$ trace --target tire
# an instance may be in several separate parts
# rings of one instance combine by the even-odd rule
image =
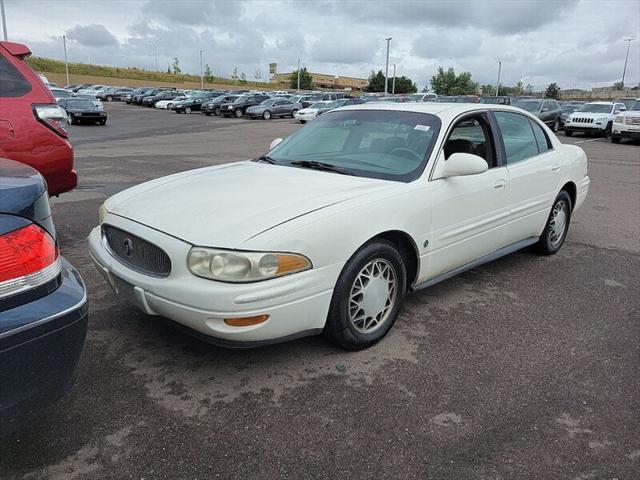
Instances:
[[[244,114],[243,110],[239,108],[234,111],[235,118],[242,118]]]
[[[611,143],[618,144],[621,142],[621,137],[613,135],[611,135],[610,139]]]
[[[305,124],[306,122],[306,120],[300,120],[301,125],[302,124]]]
[[[216,107],[213,112],[215,116],[220,116],[220,108],[218,107]]]
[[[187,106],[184,110],[185,114],[191,114],[192,110],[191,107]]]
[[[563,189],[558,195],[554,201],[546,225],[537,245],[537,250],[544,255],[551,255],[557,253],[562,246],[566,238],[569,228],[572,209],[572,203],[569,194]],[[562,222],[561,230],[559,222]]]
[[[323,335],[330,341],[347,350],[358,350],[366,348],[374,344],[384,337],[393,325],[400,311],[406,289],[406,270],[402,257],[392,243],[382,239],[376,239],[364,245],[352,256],[343,269],[335,286]],[[374,287],[367,299],[363,293],[363,280],[369,275],[373,275],[364,287]],[[393,291],[390,280],[394,282]],[[369,311],[362,306],[369,306]],[[376,316],[379,321],[374,323]]]
[[[105,120],[103,120],[99,123],[104,126],[105,126],[107,122],[106,118]]]
[[[106,99],[107,102],[111,102],[113,101],[113,97],[111,96],[107,96]]]
[[[552,126],[552,130],[554,133],[559,131],[560,129],[560,121],[557,117]]]
[[[270,120],[272,117],[272,115],[270,111],[269,110],[265,110],[263,113],[262,118],[265,120]]]
[[[295,118],[295,114],[299,111],[296,109],[294,109],[291,114],[291,118]]]
[[[603,138],[606,138],[604,139],[611,137],[612,133],[612,124],[613,123],[609,122],[603,132]]]
[[[564,134],[565,136],[570,137],[573,135],[573,132],[569,130],[566,130],[565,128]]]

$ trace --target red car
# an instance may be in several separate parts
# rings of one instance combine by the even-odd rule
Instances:
[[[32,53],[25,45],[0,40],[0,156],[22,162],[31,166],[41,173],[47,183],[49,195],[56,195],[73,189],[77,184],[77,173],[73,167],[73,150],[68,138],[66,113],[56,102],[54,96],[38,75],[27,64],[24,59]]]

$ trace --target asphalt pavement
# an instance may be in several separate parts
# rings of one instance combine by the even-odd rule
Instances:
[[[79,189],[51,201],[63,254],[81,271],[90,292],[90,329],[73,390],[30,428],[0,442],[0,479],[97,479],[326,478],[471,479],[640,479],[640,144],[614,145],[603,139],[558,135],[563,142],[581,145],[590,159],[591,191],[583,208],[575,214],[567,241],[558,255],[543,258],[526,249],[410,296],[394,328],[384,340],[366,351],[347,353],[316,337],[249,351],[224,350],[188,337],[157,317],[149,317],[117,299],[89,261],[86,236],[97,223],[98,208],[107,196],[143,181],[192,168],[253,158],[265,152],[272,139],[287,135],[301,126],[292,120],[254,121],[178,114],[118,104],[107,104],[108,126],[73,126],[71,133],[80,180]]]

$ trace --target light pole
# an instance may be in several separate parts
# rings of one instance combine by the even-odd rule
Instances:
[[[500,73],[501,75],[501,61],[498,61],[498,72],[496,90],[496,95],[494,96],[498,97],[499,95]]]
[[[389,56],[389,48],[390,42],[392,39],[392,37],[385,38],[385,39],[387,43],[386,56],[385,78],[385,84],[384,91],[385,97],[388,93],[388,76]]]
[[[628,38],[624,40],[628,44],[627,47],[625,59],[623,72],[622,79],[621,84],[622,82],[622,86],[624,89],[624,83],[627,65],[629,52],[630,44],[632,40],[633,42],[633,38]],[[6,38],[6,34],[5,32],[5,36]]]
[[[0,0],[0,6],[2,21],[3,27],[4,41],[8,40],[7,30],[6,19],[5,11],[4,0]]]
[[[155,63],[155,67],[156,73],[158,70],[158,64],[157,47],[157,41],[154,41],[153,43],[154,49]]]
[[[201,49],[200,52],[200,71],[201,85],[201,89],[204,89],[204,84],[203,65],[203,56],[204,50]]]
[[[301,90],[300,89],[300,59],[298,59],[297,66],[297,91]]]
[[[393,74],[392,91],[392,95],[395,95],[395,91],[396,73],[396,65],[394,62],[393,67]]]
[[[64,57],[65,65],[66,81],[66,85],[70,85],[69,73],[68,68],[67,54],[66,39],[66,35],[63,34],[62,39],[63,37]]]

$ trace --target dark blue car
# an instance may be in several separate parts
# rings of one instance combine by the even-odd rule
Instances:
[[[88,316],[87,296],[84,284],[78,272],[60,256],[44,181],[38,172],[26,165],[10,160],[0,159],[0,436],[11,431],[42,411],[65,393],[73,383],[75,370],[85,341]]]

